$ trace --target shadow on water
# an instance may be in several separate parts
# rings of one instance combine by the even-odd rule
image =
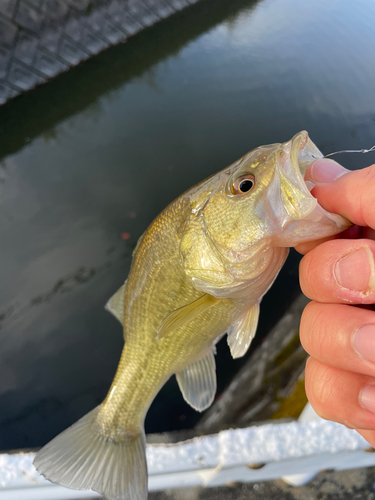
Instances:
[[[141,76],[156,64],[173,55],[177,55],[185,45],[224,20],[229,21],[243,8],[249,9],[260,1],[258,0],[202,0],[195,4],[181,11],[132,37],[126,42],[106,50],[53,79],[24,94],[19,96],[0,107],[0,158],[16,152],[31,140],[46,132],[53,135],[52,129],[63,120],[94,104],[102,95],[123,85],[127,82]]]

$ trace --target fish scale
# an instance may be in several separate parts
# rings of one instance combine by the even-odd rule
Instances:
[[[49,480],[74,489],[93,489],[109,500],[145,500],[147,496],[147,467],[145,453],[144,419],[150,405],[163,384],[174,374],[185,400],[200,412],[212,403],[216,390],[214,351],[216,342],[227,332],[229,346],[233,357],[244,356],[257,328],[260,301],[273,282],[286,259],[289,247],[302,242],[333,235],[347,228],[350,223],[338,215],[327,213],[311,195],[303,179],[304,172],[310,163],[322,155],[303,130],[286,143],[260,147],[248,153],[230,166],[188,190],[159,214],[140,239],[135,249],[128,279],[105,306],[123,324],[125,343],[116,374],[104,402],[45,446],[37,455],[34,462],[37,469]]]

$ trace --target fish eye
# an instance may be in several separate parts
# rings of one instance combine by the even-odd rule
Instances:
[[[241,194],[249,192],[254,186],[255,184],[255,180],[254,176],[250,174],[246,174],[238,178],[233,182],[231,190],[233,194]]]

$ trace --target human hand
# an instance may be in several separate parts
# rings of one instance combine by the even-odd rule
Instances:
[[[359,171],[350,172],[332,160],[316,160],[308,169],[305,178],[316,184],[312,193],[326,210],[343,215],[355,225],[334,239],[299,245],[296,249],[305,255],[300,263],[300,282],[304,294],[312,300],[305,309],[302,316],[300,332],[302,345],[310,355],[306,367],[306,393],[314,409],[321,417],[341,423],[358,431],[371,445],[375,446],[375,232],[375,165]]]

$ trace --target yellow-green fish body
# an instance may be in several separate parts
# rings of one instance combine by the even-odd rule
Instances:
[[[286,143],[260,147],[252,151],[229,167],[192,188],[169,205],[152,223],[141,238],[135,250],[129,276],[123,287],[110,299],[107,308],[123,323],[125,344],[117,371],[106,399],[102,404],[54,439],[39,452],[35,460],[36,467],[48,479],[74,489],[94,489],[110,500],[145,500],[147,496],[147,472],[145,456],[143,422],[152,400],[171,375],[175,374],[185,400],[197,410],[202,411],[212,403],[216,390],[214,345],[226,332],[233,357],[244,356],[257,327],[260,300],[275,279],[287,256],[289,246],[337,233],[349,226],[346,220],[322,209],[311,195],[303,179],[304,170],[314,159],[323,156],[303,131]]]

